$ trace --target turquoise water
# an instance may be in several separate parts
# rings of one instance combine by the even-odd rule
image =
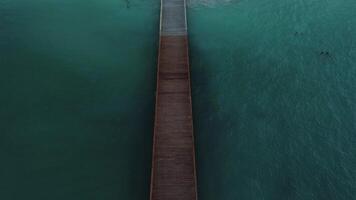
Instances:
[[[151,137],[153,128],[154,94],[158,35],[159,2],[151,0],[139,1],[121,1],[107,0],[103,1],[85,0],[0,0],[0,166],[0,200],[13,200],[33,199],[42,200],[78,200],[82,199],[123,200],[146,199],[148,195],[151,157]]]
[[[189,22],[193,87],[193,105],[197,146],[198,181],[200,200],[228,200],[232,199],[251,200],[259,199],[282,200],[289,199],[312,200],[339,199],[345,200],[356,199],[356,13],[356,2],[352,0],[320,0],[314,1],[294,0],[290,1],[276,0],[204,1],[191,1],[189,12]]]
[[[335,199],[348,200],[356,198],[356,17],[356,2],[352,0],[283,1],[279,0],[191,0],[188,11],[192,70],[193,96],[197,153],[199,198],[203,200],[259,199],[282,200],[288,199],[313,200]],[[149,0],[140,1],[48,0],[0,0],[0,199],[9,200],[36,199],[120,199],[124,200],[148,199],[150,167],[159,8],[159,1]]]

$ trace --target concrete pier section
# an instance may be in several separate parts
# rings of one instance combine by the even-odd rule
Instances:
[[[161,0],[161,7],[160,38],[157,75],[156,105],[154,131],[151,183],[150,200],[196,200],[197,196],[194,143],[192,112],[189,61],[186,11],[186,4],[185,0]]]

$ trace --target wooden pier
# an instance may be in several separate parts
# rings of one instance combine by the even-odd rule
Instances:
[[[185,0],[161,0],[161,11],[160,38],[158,62],[157,77],[156,102],[153,148],[151,183],[150,200],[197,200],[194,143],[191,95],[189,61],[186,11],[186,4]]]

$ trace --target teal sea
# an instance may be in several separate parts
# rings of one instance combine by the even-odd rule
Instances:
[[[356,13],[356,1],[352,0],[189,0],[188,11],[194,121],[196,139],[199,200],[356,200]],[[0,0],[0,200],[47,199],[140,200],[149,198],[149,186],[154,105],[154,100],[160,1],[154,0]]]
[[[115,200],[132,200],[147,199],[149,192],[150,164],[153,123],[156,56],[158,37],[159,2],[150,0],[143,1],[87,0],[0,0],[0,162],[0,200],[7,200]]]
[[[227,2],[192,1],[189,16],[192,74],[193,106],[197,149],[199,193],[201,200],[230,200],[234,199],[249,200],[347,200],[356,199],[356,13],[356,2],[352,0],[317,0],[313,1],[295,0],[244,0]]]

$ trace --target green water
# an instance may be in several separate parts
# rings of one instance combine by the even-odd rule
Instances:
[[[0,0],[0,162],[0,200],[65,200],[95,199],[108,200],[120,199],[124,200],[147,199],[149,191],[149,181],[151,157],[151,140],[153,125],[155,75],[158,34],[159,2],[153,0],[137,1],[121,1],[107,0],[103,1],[85,0]]]
[[[194,118],[197,147],[198,180],[199,198],[203,200],[283,200],[287,199],[314,200],[345,200],[356,199],[356,18],[356,2],[352,0],[283,1],[279,0],[190,0],[188,12],[192,70]],[[154,102],[155,73],[159,17],[159,1],[153,0],[104,0],[100,1],[88,0],[0,0],[0,199],[9,200],[36,199],[41,200],[84,199],[125,200],[148,199]]]
[[[228,2],[192,0],[189,12],[189,22],[193,87],[193,105],[197,146],[197,155],[199,191],[200,200],[230,200],[234,199],[249,200],[284,200],[288,199],[313,200],[347,200],[356,199],[356,13],[356,2],[352,0],[319,0],[315,1],[293,0],[244,0]]]

